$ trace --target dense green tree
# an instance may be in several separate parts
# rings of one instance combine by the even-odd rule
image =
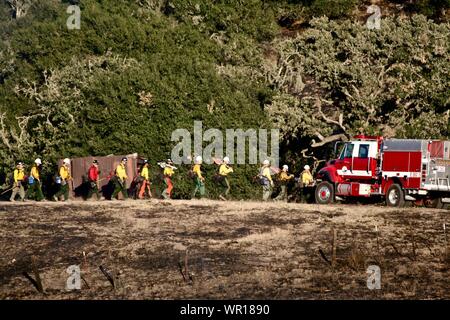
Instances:
[[[310,151],[304,144],[298,149],[309,152],[330,142],[347,138],[356,134],[379,134],[387,137],[424,138],[449,138],[450,94],[448,87],[450,80],[449,48],[450,40],[450,26],[446,24],[436,24],[417,14],[411,19],[383,18],[381,30],[370,30],[360,23],[330,21],[326,18],[311,20],[311,28],[294,38],[276,40],[273,44],[280,57],[275,61],[264,63],[268,79],[280,91],[266,107],[273,121],[281,129],[286,140],[306,139],[310,141]]]
[[[244,75],[230,77],[220,72],[220,65],[224,59],[222,50],[217,43],[189,24],[177,22],[174,18],[159,15],[152,9],[129,3],[110,1],[83,1],[81,30],[67,30],[65,5],[55,1],[45,1],[32,8],[28,15],[13,21],[3,21],[8,27],[8,34],[4,33],[1,54],[10,61],[1,65],[2,80],[0,106],[1,162],[5,168],[10,168],[16,159],[30,161],[37,156],[44,158],[48,167],[61,157],[73,156],[137,153],[150,158],[153,163],[168,158],[175,143],[171,141],[171,132],[181,127],[192,131],[194,120],[201,120],[205,129],[250,128],[271,127],[262,109],[259,93],[267,91],[263,81],[247,82]],[[178,196],[188,196],[191,186],[189,182],[177,186]],[[244,177],[236,184],[241,188],[250,190],[251,179]]]

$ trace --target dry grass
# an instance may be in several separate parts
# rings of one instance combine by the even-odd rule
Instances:
[[[449,283],[450,256],[444,235],[443,223],[449,224],[449,211],[416,208],[399,210],[373,206],[327,206],[248,202],[185,201],[163,202],[155,201],[100,202],[0,204],[0,227],[2,231],[0,242],[0,299],[192,299],[203,298],[230,299],[241,298],[264,299],[450,299]],[[67,266],[80,263],[84,280],[81,292],[66,292]],[[379,265],[382,273],[382,289],[373,291],[367,289],[367,267],[374,264]],[[34,278],[31,256],[36,256],[36,264],[45,293],[41,295],[23,275],[25,271]],[[108,268],[115,279],[115,289],[99,269],[100,265]],[[333,266],[333,230],[336,230],[335,261]],[[187,263],[189,273],[184,281],[182,274]]]

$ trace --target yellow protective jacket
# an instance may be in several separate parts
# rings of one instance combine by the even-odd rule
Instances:
[[[301,176],[302,184],[306,186],[312,184],[314,180],[313,177],[309,171],[306,170],[302,172]]]
[[[271,175],[271,171],[269,167],[264,167],[262,170],[262,176],[266,177],[270,182],[272,185],[273,181]]]
[[[201,170],[201,165],[199,164],[195,164],[193,168],[193,172],[197,175],[198,178],[203,179],[202,173]]]
[[[145,180],[149,180],[149,171],[148,167],[144,167],[143,169],[142,167],[142,170],[140,174]]]
[[[40,179],[39,171],[37,167],[37,166],[34,165],[31,169],[30,175],[31,175],[34,179],[39,181]]]
[[[124,165],[120,163],[116,168],[116,175],[118,178],[122,180],[126,180],[127,178],[126,169],[125,165]]]
[[[293,176],[284,171],[282,171],[279,176],[279,180],[283,182],[285,182],[293,178]]]
[[[60,177],[64,180],[70,180],[71,178],[70,172],[69,168],[63,165],[63,166],[60,167],[59,173]]]
[[[165,176],[171,177],[174,173],[174,172],[173,168],[169,167],[165,167],[164,170],[163,175],[164,173],[164,177]]]
[[[22,169],[15,169],[14,172],[14,182],[17,183],[19,181],[23,181],[24,179],[25,173],[24,175],[24,170]]]
[[[228,166],[227,164],[221,164],[219,170],[219,174],[223,176],[227,176],[228,174],[233,172],[233,168]]]

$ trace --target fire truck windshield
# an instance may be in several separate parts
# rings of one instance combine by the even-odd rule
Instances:
[[[353,152],[354,144],[349,142],[350,143],[346,143],[342,149],[339,159],[342,160],[345,158],[351,158],[353,156]]]

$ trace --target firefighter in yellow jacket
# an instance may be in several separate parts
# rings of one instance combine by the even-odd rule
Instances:
[[[168,159],[163,172],[165,189],[162,193],[163,198],[166,199],[171,199],[171,196],[173,188],[172,176],[176,167],[173,166],[174,162],[170,159]]]
[[[40,178],[40,170],[42,163],[41,159],[37,158],[34,162],[34,164],[31,169],[30,174],[28,181],[29,186],[27,191],[26,198],[28,199],[33,198],[37,201],[41,201],[44,200],[44,196],[42,190],[42,184]]]
[[[202,161],[202,157],[198,155],[195,159],[195,165],[194,165],[192,170],[195,176],[194,180],[195,182],[195,188],[192,197],[194,199],[198,191],[200,194],[200,198],[203,198],[205,194],[205,179],[202,174],[201,169]]]
[[[117,196],[119,192],[122,192],[124,199],[128,199],[128,194],[126,186],[126,182],[127,178],[126,167],[127,159],[128,158],[124,157],[116,168],[115,174],[114,185],[114,191],[112,195],[111,200],[117,200]]]
[[[263,164],[260,170],[260,175],[259,173],[261,183],[263,187],[263,201],[268,201],[271,197],[273,190],[274,184],[271,176],[270,161],[266,159],[266,160],[263,161]]]
[[[13,183],[12,194],[10,200],[11,201],[15,201],[15,199],[18,192],[22,202],[23,201],[25,200],[25,192],[23,184],[25,176],[24,170],[22,162],[18,162],[16,166],[16,168],[13,173]]]
[[[149,165],[148,160],[144,160],[140,173],[140,176],[142,180],[139,191],[138,198],[140,199],[144,199],[145,197],[145,193],[147,190],[149,198],[152,198],[151,187],[150,177],[149,170]]]
[[[69,181],[72,179],[70,171],[70,159],[66,158],[63,160],[63,164],[60,168],[59,171],[59,175],[57,178],[57,184],[59,184],[59,189],[57,193],[53,197],[55,201],[58,201],[63,194],[64,198],[64,202],[65,201],[69,200]]]
[[[301,201],[306,203],[311,192],[311,188],[314,184],[314,179],[310,171],[310,166],[305,164],[304,169],[300,176],[300,187]]]
[[[279,194],[274,200],[279,201],[287,201],[288,197],[287,192],[287,185],[291,179],[294,179],[294,175],[288,173],[288,169],[289,169],[287,165],[283,165],[282,171],[279,176],[279,180],[281,185],[281,190]]]
[[[229,157],[226,156],[223,160],[223,161],[219,168],[219,172],[220,182],[224,188],[224,192],[219,195],[219,197],[223,200],[227,200],[227,198],[229,194],[231,188],[229,182],[227,178],[228,174],[233,173],[233,168],[229,165],[230,161]]]
[[[301,181],[303,186],[305,187],[312,186],[314,182],[314,179],[310,171],[310,167],[309,165],[305,165],[304,167],[304,171],[301,174]]]

